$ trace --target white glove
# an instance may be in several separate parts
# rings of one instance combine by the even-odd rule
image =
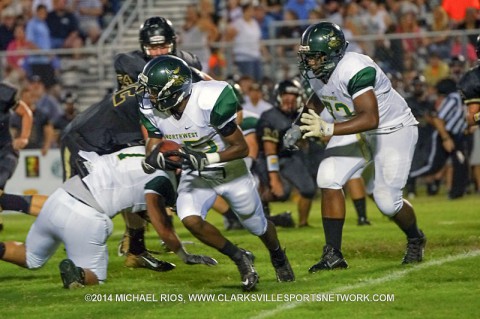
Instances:
[[[319,138],[332,136],[334,131],[334,124],[326,122],[317,114],[310,108],[307,113],[303,113],[301,117],[301,122],[306,125],[299,126],[302,131],[307,131],[303,134],[303,138],[313,137],[317,137]]]

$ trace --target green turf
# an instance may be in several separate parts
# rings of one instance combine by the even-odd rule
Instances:
[[[474,318],[478,317],[480,290],[480,198],[477,194],[453,201],[447,201],[443,195],[435,197],[419,197],[412,201],[417,213],[419,224],[428,238],[425,261],[419,265],[407,266],[400,265],[405,246],[405,238],[393,223],[379,213],[372,202],[368,201],[368,213],[373,225],[358,227],[351,203],[347,202],[348,214],[344,229],[343,252],[350,265],[350,269],[309,274],[306,270],[317,261],[324,243],[318,198],[312,210],[310,221],[312,228],[278,229],[279,236],[287,252],[297,278],[295,283],[277,283],[266,251],[257,238],[242,231],[224,232],[232,242],[253,251],[256,256],[255,264],[261,278],[256,291],[248,294],[241,291],[239,275],[233,263],[218,252],[201,244],[176,221],[177,231],[183,240],[195,242],[185,247],[192,253],[208,254],[220,262],[216,267],[184,265],[175,255],[166,253],[156,256],[177,264],[177,269],[167,273],[157,273],[143,269],[130,270],[123,266],[123,257],[116,256],[116,246],[123,232],[122,217],[115,218],[115,231],[109,240],[110,258],[108,282],[104,285],[70,291],[63,289],[57,267],[65,253],[62,247],[41,270],[31,271],[0,261],[0,318],[239,318]],[[0,241],[14,240],[23,241],[34,217],[16,214],[3,216],[5,228],[0,235]],[[161,246],[152,229],[147,232],[147,245],[150,249],[161,250]],[[295,210],[295,204],[289,202],[273,205],[273,211]],[[190,295],[221,299],[226,301],[193,302],[188,300]],[[155,301],[114,301],[126,295],[151,299]],[[223,230],[221,217],[211,212],[207,219]],[[373,301],[375,297],[394,298],[389,301]],[[88,302],[84,299],[93,295],[99,302]]]

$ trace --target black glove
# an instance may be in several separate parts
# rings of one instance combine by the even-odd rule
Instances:
[[[142,167],[147,174],[153,173],[154,171],[150,172],[151,169],[174,170],[181,167],[181,162],[171,161],[168,156],[178,156],[183,157],[180,151],[169,151],[163,152],[165,153],[160,152],[159,148],[155,147],[149,155],[145,159],[142,163]]]
[[[156,168],[151,165],[147,163],[146,164],[146,159],[142,159],[141,164],[143,171],[147,174],[153,174],[156,170]]]
[[[206,256],[201,255],[187,254],[185,259],[184,262],[189,265],[198,264],[202,264],[210,266],[214,266],[218,264],[218,262],[213,258]]]
[[[185,164],[190,168],[195,170],[202,171],[209,163],[205,153],[198,151],[196,151],[191,148],[187,146],[186,146],[182,148],[184,155],[186,155],[186,159]]]

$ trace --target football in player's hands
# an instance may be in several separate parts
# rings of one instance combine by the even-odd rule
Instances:
[[[146,161],[149,164],[159,169],[174,170],[182,167],[183,158],[182,158],[180,153],[181,145],[171,140],[163,140],[154,147],[151,153],[147,156]]]

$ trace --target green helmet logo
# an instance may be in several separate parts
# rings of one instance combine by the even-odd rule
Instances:
[[[192,87],[192,74],[190,69],[186,63],[178,57],[167,55],[163,55],[151,60],[143,69],[138,78],[139,88],[137,96],[140,98],[139,102],[142,108],[149,108],[153,107],[163,112],[169,110],[174,107],[179,105],[183,99],[190,95]]]
[[[336,66],[343,56],[349,43],[345,39],[343,32],[338,25],[328,22],[320,22],[320,23],[312,25],[305,30],[301,38],[301,42],[298,53],[301,73],[306,79],[317,78],[326,83]]]

